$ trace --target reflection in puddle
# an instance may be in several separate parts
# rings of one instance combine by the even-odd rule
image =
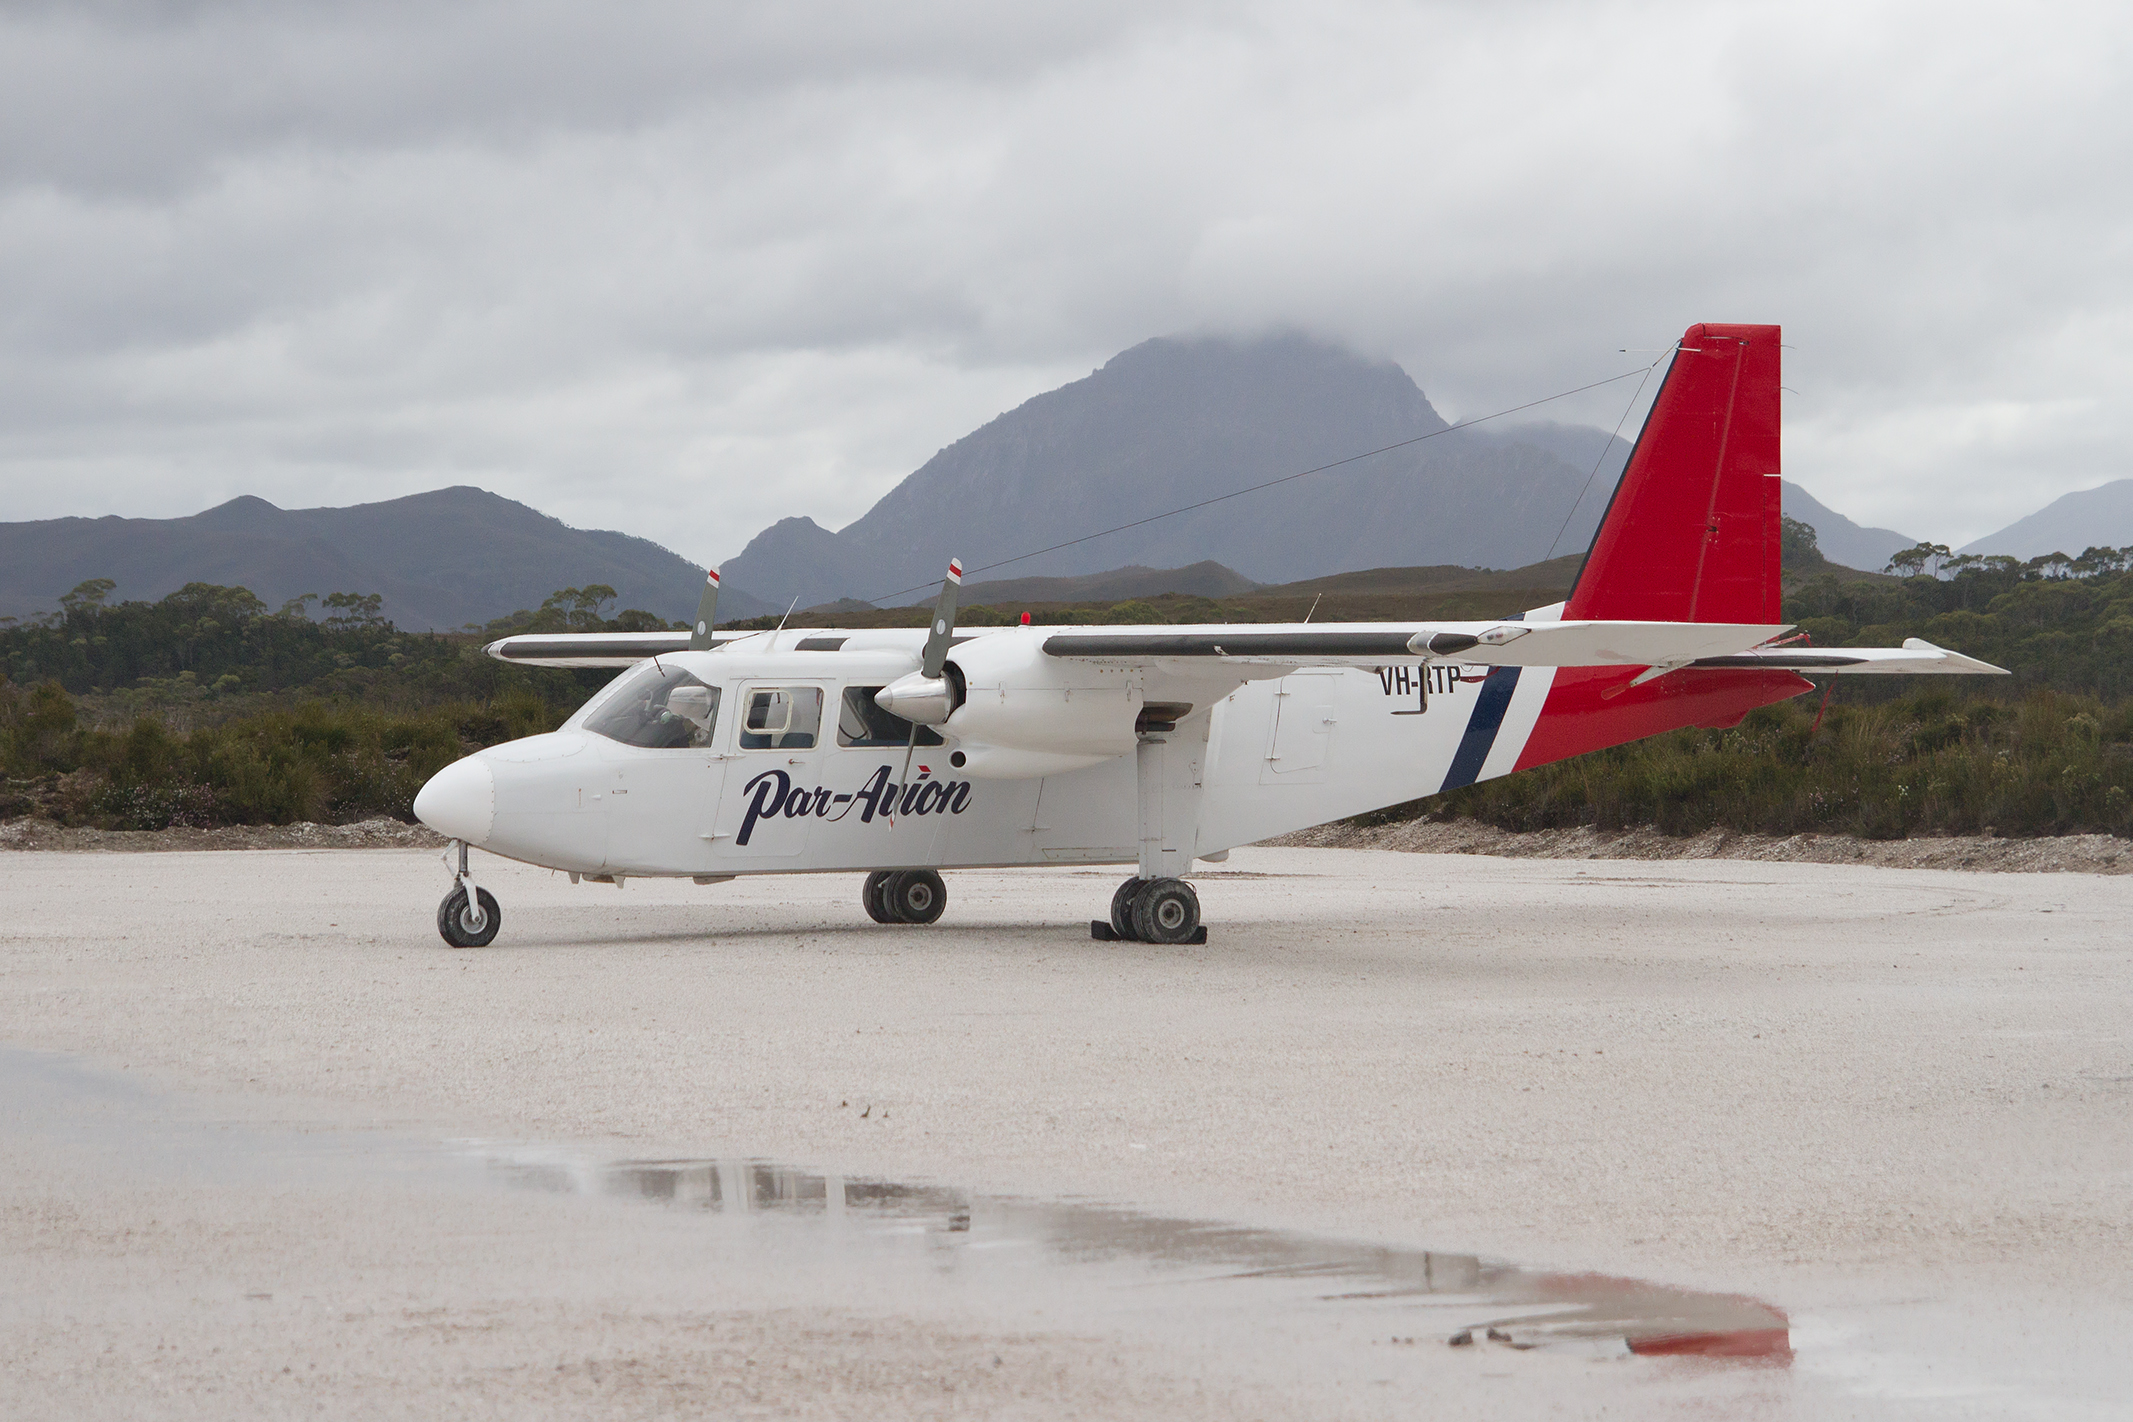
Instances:
[[[1042,1201],[800,1169],[755,1159],[604,1159],[587,1151],[506,1143],[450,1144],[388,1133],[216,1119],[212,1101],[187,1106],[63,1057],[0,1048],[0,1156],[49,1162],[64,1158],[108,1177],[256,1191],[302,1186],[529,1191],[671,1211],[692,1221],[679,1246],[737,1307],[819,1306],[975,1317],[999,1327],[1158,1339],[1293,1383],[1325,1388],[1423,1386],[1453,1360],[1487,1353],[1598,1358],[1677,1354],[1786,1363],[1793,1358],[1787,1317],[1755,1300],[1598,1275],[1553,1273],[1476,1257],[1146,1214],[1097,1203]]]
[[[484,1147],[476,1151],[491,1176],[518,1187],[557,1193],[639,1200],[720,1216],[725,1223],[768,1229],[853,1251],[890,1251],[900,1242],[920,1249],[935,1271],[968,1273],[988,1284],[1016,1285],[1014,1276],[1075,1270],[1094,1286],[1121,1291],[1163,1285],[1162,1308],[1185,1306],[1175,1290],[1194,1290],[1193,1307],[1208,1307],[1207,1293],[1257,1290],[1252,1306],[1281,1301],[1307,1309],[1343,1309],[1393,1328],[1390,1343],[1433,1342],[1755,1359],[1788,1363],[1793,1355],[1786,1315],[1756,1300],[1600,1275],[1547,1272],[1466,1255],[1346,1242],[1299,1234],[1156,1216],[1095,1204],[1040,1202],[967,1193],[946,1187],[816,1173],[758,1160],[642,1160],[599,1162],[511,1148]]]

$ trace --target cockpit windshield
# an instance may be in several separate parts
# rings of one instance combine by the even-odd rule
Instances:
[[[715,726],[719,703],[719,690],[671,663],[662,665],[656,658],[635,669],[583,724],[585,729],[631,745],[649,748],[688,748],[708,745]]]

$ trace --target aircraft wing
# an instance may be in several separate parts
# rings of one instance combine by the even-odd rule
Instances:
[[[656,655],[668,655],[690,650],[691,637],[688,630],[665,632],[519,634],[487,644],[483,650],[493,658],[511,663],[552,667],[597,668],[624,667]],[[713,636],[713,646],[732,639]]]
[[[1790,630],[1786,625],[1603,621],[1425,623],[1421,624],[1267,624],[1185,628],[1145,626],[1082,630],[1051,635],[1043,641],[1043,651],[1054,657],[1125,664],[1203,659],[1225,663],[1298,666],[1375,665],[1406,659],[1445,658],[1468,664],[1504,666],[1684,666],[1741,654]]]

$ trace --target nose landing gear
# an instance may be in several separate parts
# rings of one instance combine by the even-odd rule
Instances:
[[[1091,937],[1099,941],[1134,941],[1165,944],[1203,944],[1208,940],[1196,892],[1188,882],[1174,878],[1135,878],[1124,881],[1114,894],[1109,920],[1091,920]]]
[[[447,848],[446,860],[448,867],[452,865],[452,851],[456,849],[457,864],[454,870],[454,886],[439,905],[437,921],[440,934],[446,943],[456,948],[484,947],[493,941],[500,927],[501,917],[499,905],[489,891],[475,884],[468,865],[468,847],[464,841],[455,841]]]

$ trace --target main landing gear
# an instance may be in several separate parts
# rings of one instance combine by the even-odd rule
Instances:
[[[457,865],[454,871],[454,886],[439,905],[437,922],[440,934],[446,943],[456,948],[484,947],[494,940],[500,927],[501,918],[499,906],[489,891],[475,884],[468,866],[468,848],[464,841],[456,841],[447,850],[447,865],[451,864],[452,850],[456,849]]]
[[[1091,920],[1091,937],[1099,941],[1135,941],[1163,944],[1205,944],[1209,935],[1202,921],[1196,891],[1182,878],[1135,878],[1124,881],[1113,895],[1109,920]]]
[[[947,886],[936,871],[923,870],[876,871],[867,875],[862,894],[863,904],[870,918],[883,924],[931,924],[939,919],[945,907]]]

